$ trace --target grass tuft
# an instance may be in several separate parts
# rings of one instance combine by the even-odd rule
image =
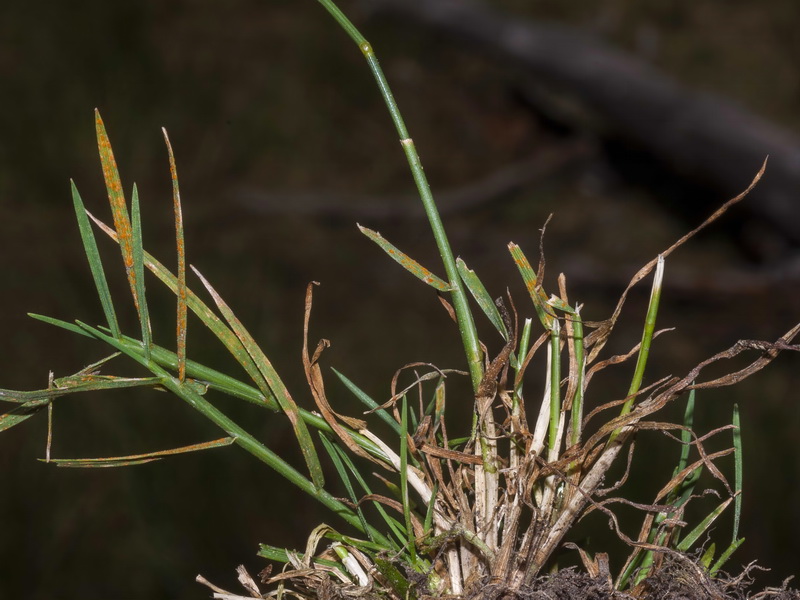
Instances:
[[[113,355],[37,391],[0,390],[0,400],[14,406],[0,417],[0,431],[17,425],[47,408],[51,418],[54,399],[81,392],[136,387],[165,391],[196,410],[225,433],[225,437],[184,447],[106,458],[46,459],[64,467],[121,467],[139,465],[180,453],[237,445],[329,509],[339,528],[321,523],[311,532],[303,553],[262,544],[259,555],[283,565],[278,575],[266,574],[261,582],[302,599],[354,596],[394,600],[466,596],[487,580],[498,596],[523,597],[544,573],[559,569],[559,550],[571,550],[592,578],[604,574],[609,587],[642,598],[648,580],[670,574],[678,557],[700,553],[693,565],[703,577],[714,577],[744,540],[738,537],[742,505],[742,448],[738,407],[732,422],[699,436],[694,430],[695,391],[732,385],[763,368],[783,350],[800,350],[794,343],[800,324],[774,342],[743,340],[678,376],[651,377],[647,369],[663,287],[666,257],[744,197],[765,171],[763,166],[749,187],[635,273],[608,320],[585,323],[579,303],[570,303],[565,275],[558,276],[558,295],[545,291],[543,250],[535,270],[519,245],[509,244],[510,255],[530,298],[519,311],[510,293],[496,298],[462,259],[455,259],[415,148],[371,45],[330,0],[319,0],[365,55],[396,129],[438,247],[446,277],[438,277],[369,228],[358,227],[399,264],[433,289],[457,323],[454,339],[464,348],[464,364],[445,369],[419,362],[401,367],[391,382],[389,399],[374,400],[335,368],[332,374],[367,408],[366,419],[337,413],[327,396],[322,366],[327,340],[309,345],[314,282],[308,283],[304,312],[302,361],[313,409],[300,407],[260,346],[208,280],[191,267],[213,302],[213,310],[187,284],[183,220],[175,155],[164,130],[171,174],[177,262],[175,274],[144,250],[140,199],[135,185],[129,214],[112,148],[99,112],[95,112],[98,148],[114,225],[112,229],[87,212],[74,184],[72,197],[81,238],[106,322],[99,326],[31,314],[36,319],[95,340]],[[641,430],[662,431],[677,443],[677,466],[650,504],[631,501],[623,488],[633,456],[648,452],[634,443]],[[206,396],[222,394],[286,416],[302,452],[304,472],[287,462],[242,423],[234,421]],[[140,329],[140,339],[121,334],[91,222],[119,245]],[[603,356],[604,346],[614,331],[629,291],[652,273],[651,295],[640,342],[625,355]],[[585,543],[566,542],[576,523],[591,512],[601,512],[630,551],[616,578],[611,578],[608,554]],[[177,298],[176,352],[155,345],[145,289],[147,269]],[[190,360],[186,337],[190,310],[242,367],[244,380]],[[473,391],[471,426],[450,431],[447,386],[466,375]],[[630,386],[613,397],[598,398],[590,385],[595,375],[608,368],[623,367],[636,356]],[[732,542],[717,556],[715,543],[700,549],[714,522],[733,503]],[[756,354],[747,368],[703,381],[705,367],[744,352]],[[688,504],[711,490],[722,498],[716,507],[693,527],[684,520]],[[145,378],[100,374],[111,358],[123,356],[150,372]],[[665,407],[683,397],[688,401],[682,424],[672,424],[655,418]],[[621,524],[616,509],[620,504],[637,509],[641,524],[635,537],[627,535],[629,516]],[[629,457],[623,478],[609,489],[601,487],[623,454]],[[347,496],[341,499],[322,475],[326,456]],[[729,428],[733,433],[732,446],[712,452],[705,445]],[[480,341],[473,312],[477,306],[495,330]],[[256,581],[240,567],[239,578],[251,597],[263,597]],[[718,460],[734,456],[734,486],[730,485]],[[699,490],[700,471],[710,474],[713,488]],[[241,597],[200,579],[220,597]],[[313,430],[325,452],[319,456]]]

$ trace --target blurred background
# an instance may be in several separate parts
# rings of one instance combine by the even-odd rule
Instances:
[[[386,400],[393,371],[412,360],[463,369],[457,333],[430,289],[413,279],[356,230],[356,221],[375,229],[436,272],[441,272],[427,223],[420,217],[403,153],[361,54],[315,2],[234,0],[230,2],[10,2],[0,5],[0,326],[3,333],[0,388],[46,388],[49,371],[65,377],[106,354],[98,344],[28,319],[26,311],[96,323],[103,320],[72,214],[68,180],[73,177],[90,211],[109,221],[91,113],[98,106],[104,118],[126,188],[138,183],[145,225],[145,246],[170,267],[175,264],[168,164],[160,129],[166,126],[178,159],[189,261],[204,273],[266,350],[301,405],[311,407],[300,362],[304,286],[317,279],[311,337],[333,340],[322,362],[343,372],[376,399]],[[435,193],[439,193],[452,245],[497,296],[509,286],[522,313],[531,312],[505,243],[518,242],[533,260],[547,216],[545,289],[555,291],[557,273],[565,272],[572,301],[585,302],[584,319],[606,319],[632,274],[748,184],[770,147],[777,170],[764,176],[765,188],[668,259],[659,326],[678,328],[655,343],[648,379],[681,373],[740,339],[776,339],[800,319],[794,188],[800,121],[800,6],[794,0],[670,3],[495,0],[484,6],[486,28],[496,17],[564,34],[590,56],[604,56],[583,71],[596,74],[619,59],[629,77],[577,94],[581,81],[557,78],[558,62],[531,67],[498,45],[440,27],[418,15],[392,13],[383,2],[341,2],[373,44],[400,104]],[[237,564],[259,572],[258,542],[300,547],[318,522],[342,525],[235,446],[126,469],[70,470],[43,464],[47,422],[43,413],[0,436],[0,598],[208,598],[196,574],[233,589]],[[800,357],[787,354],[740,386],[698,394],[697,431],[729,424],[733,402],[741,408],[745,449],[744,544],[729,564],[732,571],[753,560],[773,570],[758,576],[764,586],[796,574],[800,543],[799,383]],[[65,398],[55,404],[53,456],[63,458],[132,454],[214,439],[221,434],[188,408],[165,394],[122,392]],[[686,156],[707,160],[702,138],[664,149],[646,132],[664,125],[643,119],[638,133],[586,97],[626,98],[625,85],[654,77],[683,98],[704,98],[708,124],[735,105],[747,122],[719,128],[740,158],[706,170],[687,168]],[[678,449],[659,434],[640,435],[630,499],[648,503],[669,477]],[[283,418],[222,399],[219,405],[273,447],[298,462],[292,432]],[[646,281],[630,299],[606,356],[637,343],[649,291]],[[173,347],[174,305],[155,281],[148,281],[157,343]],[[195,322],[189,322],[189,356],[221,369],[239,372]],[[117,250],[102,244],[127,331],[136,331]],[[596,382],[597,400],[624,396],[632,364]],[[346,391],[331,378],[329,397],[344,412],[355,410]],[[107,372],[125,375],[142,374],[120,359]],[[469,413],[470,399],[452,392],[449,402]],[[500,340],[481,322],[486,343],[496,353]],[[590,541],[608,534],[605,521],[597,518]],[[730,513],[717,526],[721,540],[730,536]],[[713,497],[691,515],[696,520],[715,505]],[[711,176],[733,165],[733,182]],[[553,59],[570,58],[569,45],[552,51]],[[647,113],[646,98],[623,114]],[[626,533],[636,535],[639,520],[628,522]]]

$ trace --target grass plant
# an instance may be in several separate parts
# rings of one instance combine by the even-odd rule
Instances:
[[[520,246],[509,243],[509,253],[527,289],[530,303],[491,294],[474,271],[453,254],[413,142],[370,44],[331,1],[319,0],[362,51],[394,123],[441,256],[444,277],[438,276],[367,227],[359,228],[393,259],[433,290],[456,325],[465,359],[459,370],[418,363],[399,369],[389,399],[372,399],[342,372],[330,371],[366,409],[360,417],[338,414],[327,398],[322,363],[327,340],[309,346],[314,282],[307,285],[302,362],[315,406],[299,407],[265,352],[199,270],[191,268],[210,302],[189,288],[178,172],[169,139],[164,131],[172,177],[177,266],[175,274],[143,249],[139,195],[133,185],[129,209],[107,132],[98,111],[95,118],[98,145],[114,227],[89,214],[73,182],[72,195],[76,218],[105,321],[97,326],[31,314],[33,318],[99,341],[111,354],[70,376],[52,380],[47,389],[24,392],[0,389],[0,400],[14,404],[0,419],[0,430],[8,429],[53,406],[56,399],[75,393],[137,386],[169,391],[218,426],[225,436],[191,446],[137,455],[74,459],[44,459],[60,467],[111,467],[137,465],[179,453],[238,445],[331,510],[336,521],[314,528],[302,552],[262,544],[259,555],[284,566],[276,574],[267,568],[258,583],[241,567],[239,575],[249,598],[290,593],[299,598],[325,598],[346,595],[395,599],[467,595],[490,587],[494,593],[520,594],[558,564],[556,552],[565,545],[573,550],[591,577],[606,575],[610,588],[644,596],[644,582],[671,560],[688,561],[687,554],[701,548],[712,523],[733,503],[734,519],[731,543],[718,552],[712,543],[693,564],[713,577],[743,541],[738,535],[742,496],[742,451],[738,410],[730,423],[699,436],[692,429],[697,391],[734,384],[765,366],[782,350],[798,350],[792,343],[800,324],[774,342],[743,340],[680,376],[651,377],[647,371],[650,346],[662,331],[655,330],[667,256],[745,196],[764,171],[759,171],[750,187],[635,273],[607,321],[583,322],[580,305],[568,299],[566,276],[559,275],[557,294],[545,291],[543,251],[535,269]],[[635,445],[640,430],[658,430],[676,440],[676,468],[649,505],[615,495],[627,477],[627,467],[618,484],[601,487],[621,454],[647,453]],[[302,466],[292,465],[220,409],[216,399],[221,393],[286,417],[302,452]],[[135,337],[122,333],[95,238],[96,230],[118,243],[140,327]],[[602,351],[619,318],[630,289],[652,275],[651,296],[640,342],[623,355],[603,356]],[[629,545],[629,553],[616,577],[609,575],[607,554],[568,542],[573,525],[592,512],[604,513],[617,535]],[[244,381],[189,359],[189,312],[219,340],[249,378]],[[145,285],[156,277],[176,298],[175,347],[167,348],[154,344]],[[717,480],[725,498],[697,524],[683,521],[687,505],[703,492],[696,487],[702,470]],[[463,406],[463,398],[448,398],[448,384],[455,378],[468,377],[473,393],[473,420],[467,431],[448,430],[448,406]],[[634,362],[629,388],[617,398],[595,399],[588,388],[599,371]],[[702,379],[704,367],[746,351],[756,353],[750,366],[710,380]],[[110,361],[122,355],[144,367],[151,376],[138,378],[101,374]],[[635,507],[643,517],[638,533],[629,536],[613,510],[618,503]],[[667,405],[683,397],[688,402],[683,423],[673,425],[653,417]],[[478,338],[476,315],[499,334],[502,345]],[[706,452],[706,441],[727,432],[734,434],[729,448]],[[544,390],[533,390],[525,384],[528,369],[546,373]],[[327,462],[348,496],[337,497],[324,477]],[[716,462],[732,453],[735,465],[733,486]],[[219,599],[245,597],[219,588],[201,578]],[[380,437],[373,421],[390,432]]]

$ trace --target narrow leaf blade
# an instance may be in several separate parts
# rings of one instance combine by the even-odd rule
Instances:
[[[135,285],[134,300],[138,299],[137,308],[141,329],[143,343],[146,359],[150,359],[151,333],[151,326],[145,292],[144,273],[144,254],[142,233],[140,203],[137,187],[134,183],[132,195],[132,250],[134,279],[132,285]]]
[[[154,461],[169,456],[211,449],[230,445],[235,442],[235,437],[225,437],[212,441],[164,450],[140,454],[115,457],[75,459],[51,459],[47,462],[54,463],[60,467],[84,468],[113,467],[131,466]]]
[[[256,365],[261,375],[256,381],[259,387],[271,390],[285,414],[289,418],[312,480],[319,490],[324,486],[324,478],[321,466],[312,438],[304,421],[299,417],[298,408],[285,385],[264,353],[227,304],[205,278],[200,274],[198,270],[191,267],[211,295],[224,318]]]
[[[91,334],[74,324],[58,319],[34,313],[28,313],[28,316],[34,319],[66,330],[75,333],[91,338],[93,337]]]
[[[739,538],[732,543],[720,556],[714,564],[709,570],[709,575],[713,578],[729,559],[733,553],[745,540],[745,538]]]
[[[0,415],[0,432],[4,431],[23,422],[46,407],[52,401],[49,399],[41,399],[39,400],[33,400],[16,406],[4,414]]]
[[[187,295],[186,272],[185,242],[184,238],[183,221],[177,170],[174,154],[166,129],[162,129],[168,152],[173,191],[173,207],[176,237],[177,263],[177,351],[179,380],[183,381],[186,375],[187,339]]]
[[[331,369],[334,373],[345,386],[360,401],[364,404],[389,426],[399,435],[401,430],[401,426],[385,409],[381,408],[379,404],[364,392],[355,384],[351,380],[335,369]]]
[[[738,536],[742,506],[743,474],[743,461],[741,431],[741,423],[738,405],[734,404],[733,413],[733,438],[735,469],[735,485],[734,520],[732,544],[736,543]]]
[[[540,321],[546,330],[551,330],[554,318],[549,311],[547,295],[542,288],[536,274],[527,258],[519,246],[513,242],[508,245],[509,250],[526,286]]]
[[[424,267],[390,243],[377,232],[362,226],[358,225],[361,232],[381,247],[390,257],[420,280],[440,291],[445,292],[452,291],[452,287],[446,282]]]
[[[412,563],[416,563],[416,545],[414,531],[411,520],[411,510],[408,486],[408,409],[407,395],[402,395],[401,416],[400,457],[400,466],[399,470],[400,478],[400,490],[403,513],[407,537],[408,551],[409,551]]]
[[[340,479],[345,486],[351,501],[356,508],[360,520],[364,531],[366,531],[372,540],[371,532],[361,508],[358,503],[358,499],[345,466],[334,446],[335,442],[330,441],[325,434],[319,431],[319,436],[323,446],[334,464]]]
[[[110,292],[97,245],[84,205],[74,181],[70,180],[74,208],[85,253],[88,260],[95,285],[106,319],[109,328],[113,336],[117,338],[121,335]]]
[[[103,173],[113,217],[114,225],[120,241],[120,246],[127,275],[135,304],[138,311],[138,302],[136,280],[134,270],[132,228],[117,166],[109,139],[99,111],[95,108],[95,118],[97,138]]]
[[[690,532],[681,541],[676,548],[682,552],[687,552],[696,542],[700,537],[732,501],[732,498],[729,498],[723,502],[704,519]]]
[[[508,333],[499,311],[493,300],[487,291],[485,287],[473,270],[469,269],[464,261],[460,257],[456,261],[456,266],[459,274],[463,282],[479,306],[490,321],[504,339],[508,339]]]

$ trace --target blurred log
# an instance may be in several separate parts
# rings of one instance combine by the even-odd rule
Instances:
[[[800,246],[800,140],[724,98],[685,88],[642,61],[609,47],[587,33],[550,23],[546,24],[523,20],[472,0],[364,0],[364,8],[374,14],[403,18],[432,29],[437,35],[450,37],[523,69],[537,85],[544,84],[575,102],[601,122],[608,133],[658,160],[679,176],[719,192],[721,197],[708,197],[709,209],[745,188],[768,155],[769,159],[766,175],[743,204],[743,210],[767,224],[771,235],[778,235],[789,248]]]
[[[365,219],[369,221],[395,221],[409,219],[427,219],[426,214],[416,194],[403,195],[365,196],[344,195],[327,192],[290,193],[250,188],[243,188],[232,192],[231,197],[240,204],[259,214],[300,215],[326,219],[351,221],[357,219]],[[483,177],[456,188],[437,190],[436,197],[440,215],[461,214],[479,209],[489,203],[494,203],[527,186],[538,183],[562,169],[597,152],[596,145],[579,138],[557,143],[536,150],[532,156],[505,166]]]

